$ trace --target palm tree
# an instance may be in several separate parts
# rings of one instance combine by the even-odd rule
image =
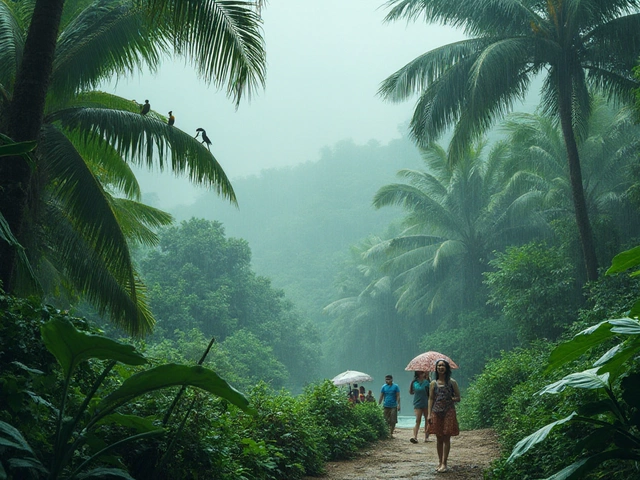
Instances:
[[[432,312],[436,307],[456,302],[460,307],[473,307],[479,299],[483,273],[493,251],[501,249],[510,244],[523,243],[545,232],[547,224],[538,212],[542,199],[541,192],[533,187],[527,172],[516,170],[507,143],[499,142],[492,149],[485,160],[483,154],[484,142],[472,147],[454,164],[449,163],[446,151],[435,143],[424,150],[423,156],[426,167],[425,171],[403,170],[398,173],[408,182],[384,186],[375,195],[373,203],[376,208],[394,205],[403,207],[407,213],[404,222],[405,231],[393,238],[379,243],[366,252],[365,257],[384,257],[388,259],[383,268],[393,279],[398,297],[397,308],[415,314]]]
[[[620,245],[616,240],[620,237],[630,238],[638,234],[638,216],[627,194],[632,184],[631,169],[636,160],[640,128],[635,124],[634,115],[630,108],[616,108],[597,97],[593,104],[584,139],[579,145],[586,205],[589,216],[598,227],[594,228],[594,235],[598,240],[598,255],[607,262],[611,261],[611,256],[620,250]],[[568,218],[573,215],[571,186],[567,172],[566,151],[561,130],[551,118],[536,114],[512,114],[503,126],[515,156],[519,158],[522,166],[538,176],[538,188],[545,193],[545,209],[549,220]],[[604,245],[609,245],[609,251],[604,253]]]
[[[598,263],[584,196],[580,160],[577,143],[583,135],[590,109],[590,88],[599,90],[607,97],[633,102],[632,90],[638,86],[631,72],[637,60],[640,44],[640,3],[636,0],[458,0],[391,0],[386,4],[391,7],[386,20],[416,19],[423,15],[428,21],[461,27],[470,38],[429,51],[403,67],[383,82],[379,92],[388,99],[400,102],[416,92],[420,95],[411,123],[412,134],[420,144],[425,145],[434,140],[448,128],[455,125],[451,147],[452,159],[459,158],[459,153],[470,140],[476,138],[513,105],[514,101],[523,98],[533,79],[543,74],[542,101],[544,113],[553,114],[561,125],[567,156],[574,208],[588,280],[597,279]]]
[[[29,63],[29,37],[44,35],[55,16],[51,11],[45,19],[41,11],[57,2],[16,2],[1,0],[0,5],[0,82],[2,127],[16,138],[40,138],[39,147],[31,162],[10,157],[10,162],[0,161],[0,183],[0,209],[16,239],[25,245],[41,271],[54,272],[69,280],[115,321],[133,333],[146,333],[153,321],[141,298],[143,291],[132,264],[127,242],[130,238],[149,243],[157,241],[149,228],[168,223],[170,216],[137,203],[140,193],[126,160],[186,172],[193,181],[211,186],[234,203],[234,191],[216,159],[190,135],[166,126],[166,119],[156,114],[141,116],[136,103],[89,89],[110,76],[132,72],[144,63],[154,69],[171,44],[179,52],[191,57],[204,78],[217,84],[228,82],[228,92],[237,101],[263,80],[264,55],[255,12],[244,2],[206,2],[198,8],[191,2],[170,2],[68,1],[59,16],[50,74],[46,80],[46,96],[35,135],[19,122],[16,104],[32,112],[25,121],[33,123],[33,99],[22,97],[19,89],[38,75],[21,80],[21,73]],[[26,286],[8,242],[0,242],[0,279],[15,292]],[[181,27],[188,22],[194,28],[187,32]],[[127,198],[118,198],[112,193],[119,193]]]

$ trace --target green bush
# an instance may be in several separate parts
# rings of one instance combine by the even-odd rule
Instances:
[[[96,425],[79,436],[79,449],[67,457],[76,465],[108,445],[115,445],[110,452],[94,457],[97,466],[116,466],[123,476],[127,472],[138,480],[199,479],[223,480],[294,479],[322,475],[325,461],[349,457],[368,442],[387,437],[388,430],[377,404],[350,405],[343,393],[329,381],[307,387],[304,393],[295,397],[286,391],[274,392],[263,382],[248,391],[251,411],[247,412],[191,386],[181,395],[171,416],[164,417],[175,399],[179,387],[149,391],[123,403],[106,422]],[[3,438],[29,443],[34,456],[23,460],[46,467],[53,459],[54,444],[51,440],[58,419],[54,405],[66,397],[65,410],[74,415],[79,411],[78,422],[84,424],[102,413],[96,407],[108,392],[130,389],[135,374],[158,370],[166,360],[182,360],[195,357],[204,344],[200,337],[187,349],[169,344],[149,350],[155,357],[154,366],[146,368],[114,362],[107,367],[104,361],[81,355],[80,351],[89,352],[101,342],[124,352],[134,348],[101,336],[87,335],[77,329],[91,330],[85,321],[30,301],[2,295],[0,299],[0,386],[0,426]],[[65,343],[62,336],[54,338],[50,329],[48,344],[63,366],[65,359],[57,344],[66,344],[72,356],[86,359],[69,370],[65,380],[55,359],[44,345],[39,331],[51,320],[54,324],[71,322],[76,326]],[[12,446],[0,451],[0,466],[14,468],[17,449]],[[143,425],[155,435],[133,440],[125,445],[117,443],[135,434]],[[9,423],[18,428],[22,435],[13,430]],[[87,404],[82,402],[94,398]]]
[[[546,342],[537,342],[530,349],[517,348],[509,352],[503,352],[499,358],[488,363],[484,370],[466,390],[465,395],[458,409],[460,425],[463,430],[488,428],[499,424],[504,414],[505,406],[514,388],[520,384],[540,376],[543,367],[553,344]]]
[[[350,458],[363,446],[368,442],[381,438],[385,438],[389,433],[381,411],[375,403],[354,405],[349,403],[343,392],[333,385],[330,381],[327,380],[320,384],[307,387],[302,398],[302,404],[313,420],[314,426],[324,440],[323,445],[323,453],[327,459],[339,459]]]
[[[249,392],[250,403],[257,412],[255,416],[245,417],[244,430],[244,436],[258,441],[263,439],[270,454],[271,462],[267,472],[264,472],[266,465],[261,465],[264,475],[255,478],[274,479],[299,479],[309,472],[318,473],[322,468],[323,456],[318,444],[320,440],[314,431],[312,419],[299,408],[297,399],[284,390],[274,394],[265,383],[261,383]]]

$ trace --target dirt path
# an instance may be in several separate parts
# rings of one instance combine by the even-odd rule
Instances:
[[[423,442],[423,434],[418,435],[422,442],[413,445],[409,440],[412,435],[412,429],[397,429],[393,439],[383,440],[361,451],[354,460],[329,462],[326,466],[327,474],[319,479],[326,480],[347,480],[400,479],[423,480],[437,479],[450,480],[475,480],[483,478],[483,469],[499,456],[499,448],[495,432],[489,429],[460,432],[460,436],[452,437],[450,454],[448,464],[449,470],[444,473],[435,473],[438,464],[435,437],[427,443]],[[318,480],[318,477],[305,477],[305,480]]]

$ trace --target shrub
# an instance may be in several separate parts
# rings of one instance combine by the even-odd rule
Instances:
[[[500,422],[503,417],[505,406],[513,390],[517,385],[539,376],[552,345],[545,342],[538,342],[528,349],[518,348],[508,352],[503,352],[499,358],[488,363],[484,370],[468,388],[458,410],[461,428],[466,430],[492,427]]]

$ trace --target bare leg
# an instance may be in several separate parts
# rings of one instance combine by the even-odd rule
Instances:
[[[439,464],[436,470],[440,470],[443,466],[443,458],[444,440],[444,436],[438,435],[437,436],[437,451],[439,460]]]
[[[450,450],[450,441],[451,437],[449,436],[443,436],[443,450],[442,459],[441,461],[443,469],[446,469],[447,465],[447,462]]]
[[[418,435],[421,423],[422,415],[423,411],[419,409],[415,409],[416,422],[414,427],[413,430],[413,437],[416,441]]]
[[[424,416],[425,422],[424,433],[425,431],[425,442],[428,440],[429,436],[428,424],[427,421],[428,411],[427,409],[423,409],[422,411]]]

